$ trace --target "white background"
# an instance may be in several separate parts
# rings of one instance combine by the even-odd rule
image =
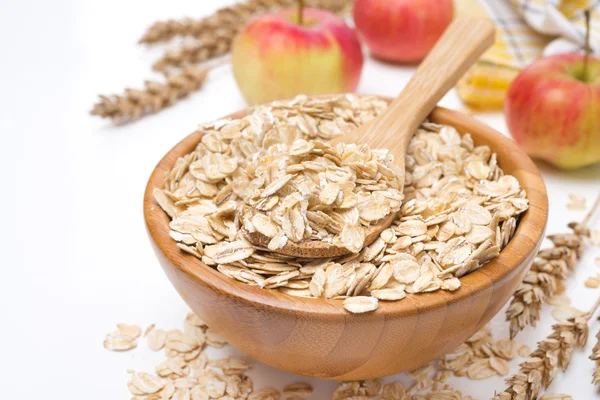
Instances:
[[[2,399],[128,399],[126,368],[151,370],[163,353],[151,353],[142,340],[138,349],[121,355],[102,349],[103,336],[118,322],[137,323],[145,327],[152,322],[165,329],[180,327],[187,310],[154,258],[145,230],[142,215],[142,193],[149,174],[160,157],[201,122],[214,119],[244,107],[228,66],[212,73],[205,89],[168,110],[122,127],[87,114],[99,93],[121,92],[126,85],[139,87],[144,79],[156,77],[150,72],[150,65],[161,53],[162,47],[149,50],[135,44],[150,22],[169,17],[204,16],[227,1],[75,1],[0,1],[0,159],[3,178],[0,201],[3,213],[1,234],[0,323],[1,350],[0,389]],[[583,218],[583,212],[568,211],[565,207],[568,193],[585,194],[590,205],[600,189],[600,168],[590,168],[571,173],[558,172],[540,164],[550,195],[549,233],[566,231],[566,222]],[[359,90],[363,93],[395,95],[405,84],[414,68],[385,65],[367,58]],[[578,399],[600,398],[590,383],[593,364],[587,357],[595,339],[590,341],[585,351],[577,351],[567,374],[558,376],[549,390],[569,393]],[[574,277],[569,280],[567,292],[577,307],[586,308],[594,302],[600,291],[583,287],[584,279],[600,271],[593,261],[600,253],[597,248],[589,248]],[[499,377],[478,382],[452,377],[451,383],[466,393],[485,399],[505,386]],[[298,378],[258,363],[252,374],[257,388],[270,384],[278,388]],[[536,332],[529,330],[518,336],[518,342],[532,345],[548,333],[552,322],[548,306]],[[316,389],[313,399],[327,399],[336,384],[332,382],[311,380]],[[477,116],[505,134],[506,128],[501,113]],[[497,339],[508,335],[502,312],[492,323]],[[440,104],[453,108],[462,108],[455,94],[450,92]],[[593,322],[591,337],[600,327],[599,322]]]

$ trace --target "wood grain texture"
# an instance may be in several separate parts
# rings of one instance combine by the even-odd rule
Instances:
[[[394,157],[395,163],[401,170],[404,177],[405,156],[410,140],[421,123],[431,112],[442,98],[493,43],[495,31],[494,25],[489,19],[473,18],[457,18],[448,27],[397,98],[393,100],[386,111],[371,121],[348,135],[331,140],[333,144],[341,142],[366,144],[373,148],[388,148]],[[323,241],[305,240],[295,243],[288,239],[284,247],[276,250],[277,253],[299,257],[318,258],[327,258],[348,254],[349,250]],[[369,228],[363,245],[368,247],[391,223],[396,215],[389,215]],[[266,247],[271,239],[258,232],[246,233],[247,240],[257,246]],[[401,192],[405,181],[402,177],[400,190]]]
[[[177,158],[192,151],[202,136],[194,132],[178,144],[160,161],[149,179],[144,196],[144,215],[149,235],[156,254],[165,272],[183,299],[207,324],[236,348],[265,363],[296,374],[327,379],[348,380],[381,377],[416,368],[454,349],[481,328],[496,314],[512,295],[528,270],[543,239],[548,209],[545,186],[535,165],[513,142],[470,116],[438,107],[430,116],[432,121],[455,126],[462,133],[471,133],[476,144],[487,144],[497,153],[499,164],[506,173],[514,175],[526,190],[530,206],[520,221],[512,240],[497,258],[478,270],[461,278],[462,288],[452,293],[441,291],[410,296],[398,302],[382,302],[375,312],[357,315],[346,312],[340,300],[302,299],[240,283],[203,264],[200,260],[179,250],[168,234],[168,217],[153,198],[152,189],[162,187],[165,173],[170,170]],[[240,118],[246,111],[242,111],[232,115]]]

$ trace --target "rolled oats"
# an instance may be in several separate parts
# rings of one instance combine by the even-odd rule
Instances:
[[[125,351],[130,350],[136,347],[137,345],[136,341],[130,337],[126,336],[113,332],[107,335],[104,340],[104,348],[114,351]]]
[[[161,390],[165,386],[165,382],[160,378],[151,374],[143,372],[135,372],[132,376],[128,384],[128,387],[132,394],[137,395],[148,395],[153,394]]]
[[[143,336],[145,337],[155,328],[155,324],[150,324],[144,331],[144,332]]]
[[[396,381],[395,382],[391,382],[384,385],[383,390],[383,400],[391,400],[400,399],[404,398],[405,390],[404,386],[400,382]]]
[[[283,389],[283,395],[287,398],[302,399],[307,397],[311,395],[313,391],[313,389],[311,385],[307,383],[303,382],[296,382],[298,383],[293,383],[286,385]]]
[[[574,194],[569,194],[569,200],[567,204],[567,208],[571,210],[585,210],[586,208],[586,198],[580,195]]]
[[[479,380],[486,379],[495,375],[496,375],[496,369],[492,368],[491,364],[490,359],[479,359],[469,366],[467,371],[467,375],[470,379],[475,380]]]
[[[166,341],[167,336],[166,332],[160,329],[154,329],[148,334],[147,339],[148,346],[152,351],[157,351],[161,350],[164,346]]]
[[[565,306],[569,305],[571,301],[567,296],[563,295],[555,295],[548,299],[547,302],[548,304],[558,306]]]
[[[497,374],[503,376],[507,375],[509,371],[509,365],[504,359],[493,356],[489,358],[489,366],[496,371]]]
[[[592,231],[591,229],[590,240],[590,241],[594,246],[599,247],[600,247],[600,229],[593,229]]]
[[[573,400],[573,397],[567,394],[562,394],[544,393],[540,398],[540,400]]]
[[[485,327],[461,345],[453,352],[442,356],[438,363],[441,369],[453,372],[455,376],[466,376],[474,380],[486,379],[496,375],[505,376],[509,371],[508,361],[513,360],[522,349],[517,350],[516,343],[511,339],[502,339],[494,341],[490,329]]]
[[[521,345],[518,349],[518,355],[521,357],[528,357],[531,353],[531,349],[529,346],[525,345]]]
[[[519,217],[528,207],[526,196],[515,177],[504,174],[488,146],[475,146],[470,134],[461,135],[452,127],[426,122],[418,129],[408,148],[403,193],[398,192],[400,175],[387,151],[349,144],[329,145],[326,141],[372,119],[387,107],[379,98],[341,95],[326,99],[313,99],[303,96],[254,108],[244,118],[222,120],[200,126],[202,138],[194,151],[178,159],[166,177],[164,187],[154,191],[157,202],[171,218],[170,234],[180,248],[226,275],[243,283],[302,297],[347,298],[361,296],[369,299],[347,300],[351,310],[373,309],[378,300],[398,300],[411,293],[459,289],[460,277],[477,269],[498,255],[514,234]],[[298,259],[273,253],[288,243],[307,239],[322,240],[350,249],[354,254],[335,259],[317,261]],[[378,220],[397,211],[396,220],[371,244],[363,248],[366,229]],[[245,232],[258,232],[269,239],[266,249],[254,246],[245,240]]]
[[[171,398],[171,400],[190,400],[191,398],[191,394],[189,388],[177,388]]]
[[[558,321],[565,321],[571,318],[582,316],[585,312],[576,308],[571,306],[566,305],[564,306],[558,306],[553,309],[551,313],[554,319]]]
[[[282,397],[279,391],[273,388],[262,388],[264,389],[260,389],[253,392],[248,396],[248,400],[278,400]]]
[[[117,324],[117,330],[106,335],[103,344],[106,349],[113,351],[125,351],[133,349],[137,346],[137,340],[141,334],[141,328],[137,325],[130,325],[120,323],[122,324]]]
[[[341,144],[334,147],[320,140],[309,142],[303,139],[297,139],[290,145],[283,143],[265,149],[250,160],[245,168],[249,188],[243,192],[243,200],[246,207],[242,207],[241,217],[244,221],[244,227],[250,232],[258,231],[272,239],[282,232],[289,241],[298,242],[306,239],[327,241],[347,248],[356,253],[362,249],[366,227],[399,209],[403,195],[399,192],[401,172],[393,164],[393,158],[387,152],[371,150],[366,146]],[[263,206],[264,199],[273,199],[268,207]],[[318,224],[319,218],[326,220],[326,224]]]
[[[600,287],[600,277],[598,276],[594,276],[596,277],[590,277],[585,280],[584,285],[589,288],[596,288]]]
[[[157,400],[205,400],[213,398],[225,399],[279,399],[279,394],[270,389],[254,391],[256,395],[252,396],[253,390],[252,380],[244,373],[253,366],[251,360],[242,357],[230,356],[226,358],[214,360],[209,360],[204,352],[206,345],[211,343],[222,347],[227,343],[210,332],[204,322],[194,314],[190,312],[184,322],[184,331],[178,330],[165,331],[158,329],[153,329],[147,336],[150,345],[153,340],[166,343],[175,349],[167,351],[167,359],[156,366],[156,375],[144,372],[131,371],[132,375],[128,383],[128,387],[134,399]],[[120,330],[113,333],[129,334],[131,338],[139,336],[138,329],[131,325],[118,324]],[[206,337],[206,340],[196,341],[189,334],[195,330],[201,331],[202,335],[195,331],[195,337]],[[298,394],[302,391],[298,386]]]
[[[206,342],[209,346],[219,348],[224,347],[227,343],[226,341],[209,329],[207,329],[206,332]]]
[[[407,296],[403,289],[397,288],[390,288],[388,289],[379,289],[371,291],[371,296],[379,300],[389,301],[400,300]]]
[[[132,324],[127,324],[119,323],[121,324],[117,324],[117,326],[118,330],[121,335],[127,336],[133,339],[137,339],[140,337],[142,332],[141,329],[138,325]]]
[[[378,303],[377,299],[373,297],[361,296],[356,296],[354,297],[350,297],[344,300],[343,304],[344,304],[345,309],[353,313],[362,313],[366,312],[373,311],[377,309]]]
[[[172,350],[179,353],[186,353],[194,350],[200,346],[200,343],[193,337],[184,333],[179,330],[172,330],[167,333],[166,338],[165,346],[168,350]]]

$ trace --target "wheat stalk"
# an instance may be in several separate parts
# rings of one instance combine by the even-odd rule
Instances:
[[[600,305],[600,297],[596,302],[588,312],[579,317],[572,318],[564,322],[559,323],[552,326],[552,332],[548,337],[541,341],[526,361],[520,364],[520,368],[518,373],[505,380],[509,387],[501,393],[494,396],[493,400],[536,400],[542,388],[547,388],[555,377],[559,368],[564,371],[568,368],[574,348],[585,346],[589,333],[589,321]]]
[[[180,99],[199,89],[207,78],[208,69],[196,65],[200,63],[227,54],[230,50],[233,39],[238,32],[253,15],[273,9],[295,4],[296,0],[246,0],[229,7],[219,9],[211,16],[197,20],[187,19],[179,21],[171,20],[164,22],[158,22],[151,26],[139,42],[149,44],[169,40],[176,36],[192,36],[198,38],[197,42],[184,44],[182,48],[168,51],[153,66],[154,70],[166,73],[172,68],[182,69],[178,72],[167,74],[166,82],[146,81],[144,89],[126,89],[123,95],[100,96],[100,100],[89,113],[102,117],[120,121],[131,121],[150,113],[155,113],[171,105]],[[339,14],[348,10],[353,0],[306,0],[307,6],[326,9]]]
[[[191,43],[186,43],[180,48],[167,50],[163,56],[153,64],[153,69],[157,71],[164,71],[171,67],[180,67],[184,65],[198,63],[227,54],[230,50],[235,37],[252,16],[275,8],[293,5],[298,0],[257,0],[238,4],[218,10],[211,16],[197,21],[188,19],[181,22],[174,21],[158,22],[153,25],[139,42],[146,43],[152,43],[158,41],[154,39],[168,40],[175,36],[192,36],[198,40]],[[352,2],[351,0],[308,0],[306,5],[326,9],[336,13],[344,12]],[[149,42],[148,38],[153,38]]]
[[[595,362],[595,369],[594,369],[592,382],[595,386],[600,384],[600,329],[596,335],[597,341],[594,347],[593,348],[590,358],[592,360]]]
[[[241,28],[249,18],[258,13],[270,10],[274,8],[293,4],[293,0],[255,0],[253,1],[243,1],[227,7],[220,8],[211,15],[207,17],[197,19],[185,18],[181,20],[177,20],[157,21],[151,25],[139,40],[140,44],[151,44],[168,41],[177,36],[183,36],[200,37],[211,33],[216,29],[222,28],[225,26],[233,26],[241,24],[236,30]]]
[[[592,216],[600,204],[600,194],[594,205],[581,223],[573,222],[567,225],[573,232],[569,233],[550,235],[546,237],[553,243],[553,247],[540,250],[526,276],[514,294],[509,307],[506,311],[506,318],[510,323],[510,337],[513,338],[528,325],[535,326],[540,317],[540,310],[543,303],[556,294],[558,289],[568,274],[574,270],[578,261],[582,254],[584,246],[584,237],[590,237],[590,231],[587,226]]]
[[[204,38],[197,42],[187,42],[183,44],[181,48],[167,50],[163,56],[154,63],[152,67],[154,71],[164,72],[171,68],[180,68],[192,64],[197,64],[229,53],[231,44],[231,40],[227,37],[223,37],[217,35]]]
[[[126,89],[124,95],[100,96],[100,100],[89,113],[102,117],[122,121],[130,121],[149,113],[154,113],[167,107],[187,96],[192,92],[199,89],[204,82],[210,69],[197,66],[187,66],[177,74],[169,75],[165,82],[146,81],[144,90]]]
[[[159,21],[150,26],[140,39],[138,43],[151,44],[168,41],[177,36],[189,36],[198,38],[213,34],[216,30],[225,29],[233,34],[228,36],[230,42],[237,33],[253,15],[279,8],[295,5],[297,0],[247,0],[218,10],[210,16],[198,19],[190,19]],[[306,0],[306,6],[325,9],[340,14],[346,12],[353,0]]]

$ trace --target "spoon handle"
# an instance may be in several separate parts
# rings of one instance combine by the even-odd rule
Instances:
[[[475,18],[457,18],[449,26],[428,55],[422,62],[404,89],[383,114],[351,133],[355,140],[346,136],[343,140],[347,142],[356,142],[367,143],[373,148],[389,148],[393,154],[404,154],[414,133],[440,100],[458,81],[477,60],[485,50],[493,44],[495,29],[493,24],[489,19]]]

